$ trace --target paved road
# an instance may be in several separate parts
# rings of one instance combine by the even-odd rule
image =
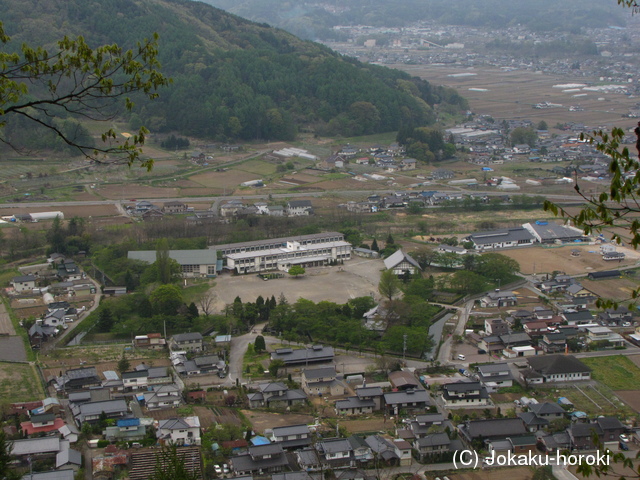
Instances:
[[[293,192],[280,194],[262,194],[244,195],[222,196],[182,197],[137,198],[137,200],[147,200],[153,202],[181,201],[186,203],[191,202],[201,203],[206,202],[217,203],[221,201],[236,200],[262,200],[270,198],[315,197],[320,197],[326,194],[365,195],[370,193],[374,193],[380,195],[393,193],[393,191],[387,191],[362,189],[364,190],[330,190],[319,192],[311,192],[297,193]],[[38,208],[71,206],[96,205],[115,205],[117,209],[122,203],[122,199],[115,199],[113,200],[62,201],[32,202],[8,203],[1,204],[3,208],[25,208],[34,207]],[[545,198],[558,202],[573,202],[584,203],[583,199],[576,195],[546,195]],[[481,194],[489,196],[497,196],[504,195],[504,192],[486,191],[488,192],[462,190],[463,193],[472,194]],[[450,191],[460,192],[460,190],[444,189],[438,189],[443,192]]]
[[[442,364],[448,364],[452,363],[453,337],[457,335],[464,336],[465,327],[468,321],[469,315],[473,307],[475,300],[470,300],[465,303],[463,307],[453,307],[458,309],[458,321],[452,334],[445,339],[438,352],[437,360]]]
[[[236,381],[241,384],[245,381],[242,376],[243,372],[243,359],[250,343],[254,343],[257,336],[262,334],[262,330],[266,324],[266,323],[255,325],[251,331],[243,335],[236,337],[232,337],[230,346],[229,363],[229,374],[223,383],[223,385],[232,386],[236,384]],[[265,337],[265,344],[273,343],[278,340],[266,337]]]

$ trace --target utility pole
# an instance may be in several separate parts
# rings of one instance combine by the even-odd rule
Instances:
[[[406,351],[407,338],[407,334],[404,334],[403,337],[403,362],[405,361]]]

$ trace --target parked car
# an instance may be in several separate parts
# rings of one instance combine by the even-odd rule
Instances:
[[[222,475],[223,471],[221,467],[220,466],[216,464],[215,466],[214,464],[214,468],[217,475]]]
[[[621,441],[620,443],[619,441],[619,448],[624,451],[628,451],[629,449],[629,448],[627,444]]]
[[[479,354],[485,354],[487,353],[486,350],[482,349],[478,349],[477,352]]]
[[[625,434],[621,434],[620,437],[619,436],[621,442],[625,443],[629,442],[629,436]]]

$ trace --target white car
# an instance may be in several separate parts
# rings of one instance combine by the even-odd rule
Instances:
[[[621,434],[619,438],[621,442],[628,443],[629,441],[629,436],[624,434]]]
[[[217,475],[222,475],[222,468],[218,465],[214,465],[214,468]]]
[[[225,474],[228,474],[230,470],[229,471],[229,466],[226,464],[222,464],[223,470]]]

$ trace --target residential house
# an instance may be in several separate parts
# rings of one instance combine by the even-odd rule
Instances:
[[[344,438],[330,438],[328,439],[323,439],[317,443],[316,447],[320,456],[320,460],[327,469],[337,469],[346,468],[356,465],[352,456],[353,448],[348,439]]]
[[[236,475],[243,475],[252,474],[267,475],[283,471],[289,464],[285,453],[281,445],[277,444],[266,444],[268,445],[250,446],[247,452],[231,457],[230,462],[231,468]]]
[[[373,386],[375,387],[368,387],[364,386],[362,387],[356,388],[356,395],[360,400],[365,401],[373,401],[375,405],[373,409],[374,411],[378,411],[382,409],[383,401],[383,392],[381,387]]]
[[[351,443],[352,451],[352,455],[356,466],[364,466],[368,464],[374,458],[370,447],[367,443],[364,438],[356,435],[352,435],[346,439]]]
[[[111,426],[107,426],[103,432],[104,438],[111,442],[122,442],[126,441],[129,442],[143,440],[146,436],[146,425],[142,425],[140,418],[127,418],[123,419],[118,419],[115,425]]]
[[[156,409],[179,407],[183,402],[180,388],[174,384],[170,384],[168,385],[154,386],[152,391],[148,391],[144,393],[144,401],[147,408],[151,410]]]
[[[312,204],[310,200],[290,200],[287,204],[286,212],[288,216],[307,216],[313,214],[313,208]]]
[[[399,466],[410,466],[412,463],[412,444],[402,439],[393,439],[392,443],[395,449],[395,452],[399,459]]]
[[[388,466],[398,466],[400,462],[400,459],[392,442],[385,438],[379,435],[373,435],[365,438],[365,441],[370,448],[374,456]]]
[[[567,345],[567,338],[565,333],[559,331],[557,332],[550,332],[544,333],[542,338],[539,342],[539,346],[544,352],[548,354],[561,353],[565,352]]]
[[[389,373],[388,377],[391,384],[393,388],[400,390],[414,390],[420,388],[418,380],[412,372],[405,370],[401,370],[395,371]]]
[[[420,264],[401,249],[384,259],[385,268],[388,270],[392,270],[394,274],[399,275],[397,276],[403,275],[407,272],[412,275],[421,270]]]
[[[416,159],[412,158],[406,158],[402,160],[401,159],[400,166],[403,171],[416,169],[417,161]]]
[[[484,308],[509,307],[517,305],[517,298],[515,294],[511,291],[505,291],[495,290],[497,291],[490,292],[485,296],[481,298],[480,303],[481,307]]]
[[[198,332],[194,332],[190,333],[186,333],[173,335],[170,340],[170,347],[172,351],[181,351],[179,350],[194,352],[199,352],[203,350],[203,339],[202,335]]]
[[[346,161],[346,158],[340,155],[334,154],[331,155],[321,162],[321,167],[325,169],[345,168],[344,167]]]
[[[166,348],[166,341],[160,333],[151,333],[144,335],[139,335],[135,336],[133,342],[133,346],[136,348],[148,349],[153,350],[158,350]]]
[[[429,407],[431,403],[428,391],[420,389],[416,390],[410,390],[394,392],[389,392],[384,394],[385,407],[390,415],[398,415],[400,411],[413,412],[424,412],[425,409]]]
[[[187,445],[201,445],[200,428],[200,421],[198,416],[191,416],[182,418],[172,418],[159,421],[156,436],[159,440],[166,443],[180,446]]]
[[[417,453],[418,459],[422,462],[424,462],[430,458],[439,455],[449,452],[451,441],[446,433],[443,432],[439,433],[434,433],[415,439],[413,443],[413,446]]]
[[[178,201],[169,201],[164,203],[162,210],[165,213],[173,214],[180,213],[184,213],[188,211],[188,205],[182,202]]]
[[[530,404],[528,405],[529,411],[537,415],[538,417],[546,419],[550,421],[563,418],[565,417],[566,412],[559,404],[555,403],[547,402],[542,402],[544,403]]]
[[[431,428],[435,426],[440,428],[444,428],[445,418],[441,413],[431,413],[427,414],[417,415],[414,420],[410,424],[410,429],[414,438],[420,438],[428,435]]]
[[[592,345],[603,345],[610,348],[617,347],[621,347],[625,345],[625,340],[620,334],[613,332],[610,328],[602,326],[596,327],[586,327],[587,335],[586,342]]]
[[[353,415],[368,414],[373,412],[376,406],[375,402],[370,399],[361,399],[356,396],[354,397],[349,397],[343,400],[339,400],[335,402],[335,410],[338,415],[352,416]]]
[[[524,424],[520,418],[503,418],[499,419],[475,420],[468,421],[458,427],[460,433],[462,438],[468,445],[475,440],[497,440],[525,435],[527,431]]]
[[[63,419],[58,417],[53,413],[44,413],[40,414],[32,414],[29,421],[20,422],[20,428],[24,434],[28,436],[33,435],[38,435],[43,436],[44,434],[48,434],[52,432],[56,432],[66,424]]]
[[[37,277],[34,275],[24,275],[20,276],[12,277],[11,284],[17,293],[32,293],[36,287]]]
[[[64,372],[63,375],[55,380],[56,384],[56,391],[62,391],[69,392],[88,389],[94,387],[101,386],[101,380],[95,367],[82,367],[84,368],[70,369]]]
[[[588,290],[578,283],[573,284],[568,286],[565,290],[566,294],[574,298],[591,298],[595,296],[592,292]]]
[[[509,333],[500,335],[500,341],[504,344],[505,348],[509,349],[514,347],[518,347],[531,346],[531,337],[525,332],[511,332]]]
[[[509,333],[509,328],[506,322],[500,318],[494,318],[492,319],[485,319],[485,331],[487,335],[499,335],[497,336],[503,335]]]
[[[530,383],[545,383],[570,382],[587,380],[591,380],[591,369],[572,355],[544,355],[527,358],[528,368],[521,373],[523,380]]]
[[[100,419],[101,415],[105,414],[107,418],[113,418],[115,419],[128,417],[130,415],[128,407],[124,399],[118,399],[116,400],[93,401],[80,404],[71,404],[71,410],[78,426],[82,428],[82,424],[86,422],[93,424],[97,423]]]
[[[495,392],[498,388],[509,387],[513,385],[513,377],[510,371],[508,363],[494,363],[496,364],[479,365],[477,368],[478,379],[486,389],[489,392]]]
[[[330,396],[344,395],[345,391],[344,385],[336,379],[336,371],[334,366],[312,369],[304,369],[301,376],[301,385],[303,390],[307,395]]]
[[[621,434],[625,431],[624,427],[616,417],[600,417],[593,422],[588,423],[576,422],[569,427],[568,431],[571,441],[571,447],[580,450],[592,450],[598,448],[596,441],[596,436],[599,442],[603,442],[618,441]]]
[[[283,449],[295,449],[308,447],[311,443],[311,433],[308,426],[305,424],[300,424],[298,425],[294,425],[278,427],[273,427],[270,439],[273,443],[281,445]]]
[[[587,310],[582,311],[572,312],[563,312],[562,316],[568,325],[579,325],[590,324],[594,322],[594,318],[592,314]]]
[[[442,385],[442,398],[445,406],[449,408],[454,407],[473,407],[489,405],[489,396],[486,388],[479,382],[468,382],[461,381],[453,383]]]
[[[526,429],[530,432],[537,432],[548,427],[550,423],[546,418],[540,417],[531,411],[521,412],[516,415],[522,420],[525,425]]]
[[[291,391],[284,383],[277,382],[262,384],[258,385],[259,391],[247,394],[251,408],[255,408],[266,407],[270,408],[287,407],[299,404],[304,404],[308,398],[302,390],[295,389]]]

